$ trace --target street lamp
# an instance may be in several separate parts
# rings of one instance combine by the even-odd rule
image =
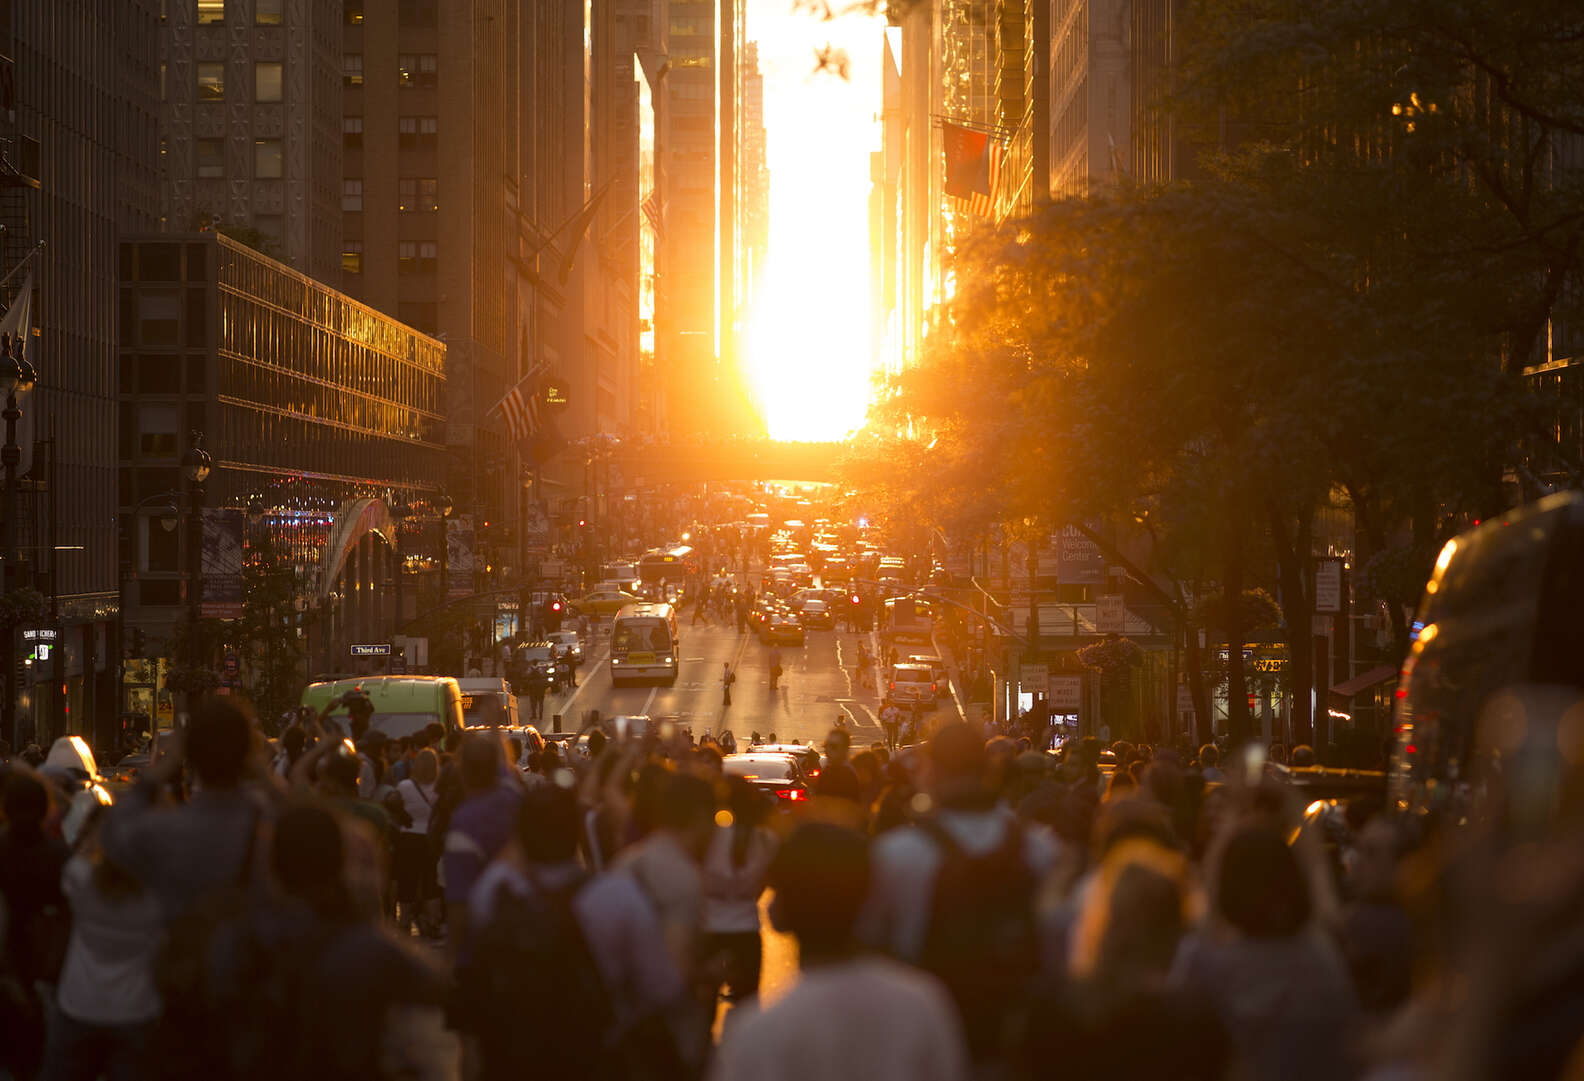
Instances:
[[[403,495],[398,491],[390,503],[389,513],[393,523],[393,546],[395,558],[394,583],[395,615],[393,634],[401,630],[404,618],[403,595],[404,560],[402,542],[402,530],[404,522],[413,514],[412,509]]]
[[[190,433],[190,446],[181,461],[181,468],[188,485],[189,499],[189,546],[187,576],[188,664],[194,670],[200,665],[201,657],[198,640],[198,628],[201,614],[204,484],[212,470],[212,458],[202,447],[203,434],[195,430]]]
[[[5,495],[4,566],[0,576],[0,592],[8,594],[21,585],[18,573],[19,556],[17,542],[18,495],[17,470],[20,460],[20,448],[16,441],[16,425],[21,416],[17,401],[32,388],[36,380],[36,371],[25,356],[23,338],[5,335],[0,345],[0,392],[4,397],[5,444],[0,450],[0,459],[3,463]],[[4,733],[15,743],[17,734],[15,727],[15,661],[13,651],[14,636],[7,639],[5,654],[6,660],[5,698],[3,705]]]

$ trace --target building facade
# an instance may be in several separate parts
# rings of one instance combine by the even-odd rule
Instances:
[[[230,531],[245,562],[267,549],[291,572],[285,632],[300,638],[310,671],[348,671],[346,648],[350,642],[384,641],[417,613],[419,595],[436,591],[439,506],[446,478],[444,344],[224,236],[208,233],[132,236],[121,244],[118,461],[125,628],[135,647],[124,694],[127,713],[164,716],[171,705],[160,676],[177,654],[191,593],[195,505],[203,509],[201,610],[207,618],[234,619],[241,615],[241,565],[227,566],[223,557]],[[204,632],[202,660],[219,670],[223,651],[239,654],[241,667],[253,660],[233,626]],[[181,468],[182,457],[196,442],[212,456],[214,469],[197,500]],[[395,581],[398,534],[410,585],[398,614]],[[413,510],[406,519],[388,513],[398,503]]]
[[[26,354],[38,371],[38,385],[19,402],[18,551],[11,585],[34,585],[47,597],[58,646],[48,667],[30,668],[21,657],[8,657],[4,718],[17,724],[0,732],[7,740],[49,739],[69,731],[92,735],[94,720],[114,713],[116,566],[115,440],[117,401],[116,243],[119,232],[158,228],[158,0],[29,0],[0,0],[0,54],[9,59],[12,110],[0,110],[0,264],[0,309],[8,309],[30,285],[32,331]]]
[[[336,281],[341,249],[341,65],[343,21],[341,0],[168,0],[160,5],[161,125],[165,228],[175,231],[202,229],[216,222],[320,281]]]
[[[1131,20],[1138,5],[1114,0],[1054,0],[1051,6],[1050,63],[1050,152],[1049,193],[1056,198],[1087,195],[1095,185],[1111,183],[1132,172],[1132,143]]]

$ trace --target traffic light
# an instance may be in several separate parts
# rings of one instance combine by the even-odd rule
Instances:
[[[556,596],[551,598],[546,605],[544,617],[544,621],[547,632],[553,632],[559,630],[564,613],[564,604],[560,597]]]

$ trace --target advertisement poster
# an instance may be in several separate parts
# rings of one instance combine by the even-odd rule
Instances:
[[[214,508],[203,510],[203,533],[201,559],[201,613],[204,618],[241,619],[243,604],[243,510],[236,508]]]
[[[447,518],[447,596],[455,598],[469,595],[473,592],[474,568],[474,537],[472,515],[461,515]]]
[[[550,522],[544,503],[530,502],[524,510],[524,541],[528,551],[542,553],[548,551],[550,536]]]

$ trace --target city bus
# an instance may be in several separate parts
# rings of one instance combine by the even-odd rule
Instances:
[[[652,549],[641,556],[638,563],[638,574],[640,585],[645,595],[668,599],[658,593],[663,582],[668,589],[680,589],[688,578],[698,572],[698,558],[693,548],[685,545],[675,547],[663,549]]]
[[[680,661],[678,654],[679,630],[674,606],[667,603],[639,603],[624,606],[615,616],[611,636],[610,659],[612,685],[617,687],[648,681],[656,681],[675,685]]]

